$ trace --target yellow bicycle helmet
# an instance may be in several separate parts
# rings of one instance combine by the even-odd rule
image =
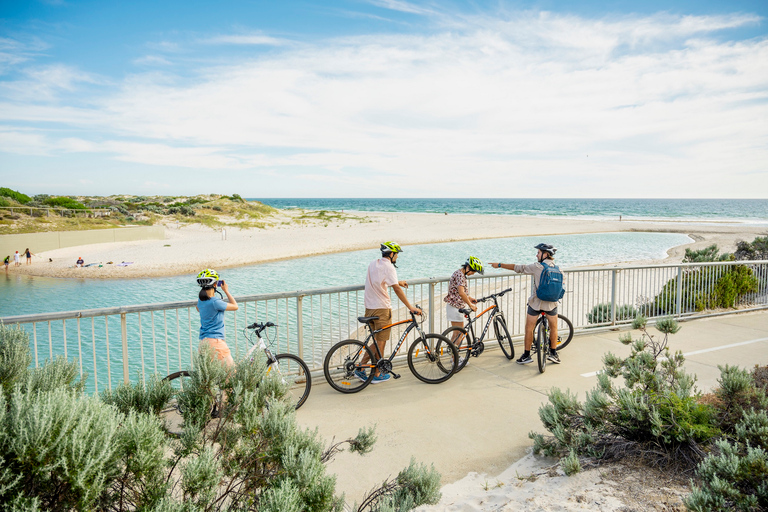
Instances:
[[[467,260],[464,265],[469,268],[469,270],[476,272],[480,274],[484,274],[483,264],[481,260],[473,256],[469,256]]]
[[[392,253],[396,253],[403,252],[402,248],[396,243],[391,241],[387,241],[382,243],[380,249],[383,255]]]
[[[212,287],[219,279],[219,275],[215,270],[211,269],[203,269],[197,276],[197,282],[199,286],[204,287]]]

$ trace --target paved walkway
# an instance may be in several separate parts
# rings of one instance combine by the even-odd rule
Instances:
[[[337,493],[345,492],[350,504],[388,477],[394,477],[414,457],[418,462],[433,463],[442,476],[443,485],[463,478],[470,472],[487,473],[491,479],[523,456],[532,445],[528,437],[529,431],[544,432],[538,417],[538,408],[546,399],[546,391],[553,387],[567,388],[578,393],[580,399],[597,384],[594,372],[602,368],[601,355],[610,351],[623,357],[629,354],[629,348],[617,341],[620,333],[613,331],[575,337],[561,355],[562,365],[548,365],[545,374],[539,374],[536,364],[521,366],[506,360],[499,350],[487,351],[477,358],[472,358],[466,368],[443,384],[430,385],[419,382],[406,367],[400,369],[401,379],[368,387],[359,393],[347,395],[336,392],[320,377],[315,379],[308,402],[297,412],[299,425],[317,429],[326,442],[354,437],[360,427],[376,424],[378,440],[372,453],[363,457],[342,452],[327,467],[337,475]],[[698,375],[698,388],[706,392],[716,385],[720,374],[717,365],[726,363],[746,368],[768,364],[768,310],[682,322],[679,333],[670,337],[671,351],[682,350],[686,357],[686,371]],[[522,344],[514,346],[518,357]]]

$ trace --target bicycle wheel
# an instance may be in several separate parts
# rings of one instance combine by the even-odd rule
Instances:
[[[459,355],[455,345],[447,338],[438,334],[426,334],[424,338],[417,338],[412,344],[408,352],[408,364],[411,371],[418,379],[426,383],[434,384],[446,381],[457,371]]]
[[[172,397],[166,404],[161,411],[161,414],[170,414],[175,413],[181,416],[182,414],[182,409],[178,401],[178,393],[183,390],[186,385],[190,382],[191,375],[189,371],[183,370],[171,374],[165,377],[162,381],[169,382],[174,390],[174,393]]]
[[[323,367],[325,378],[332,388],[343,393],[355,393],[366,387],[371,381],[374,375],[374,369],[375,365],[371,363],[372,359],[372,351],[359,341],[350,339],[342,341],[333,346],[326,356]],[[366,353],[369,359],[365,364],[361,363]],[[356,375],[357,371],[362,373]]]
[[[536,333],[537,356],[538,370],[543,374],[546,368],[549,343],[548,330],[543,322],[538,325]]]
[[[271,370],[276,369],[281,377],[288,385],[288,394],[296,409],[300,408],[308,397],[311,389],[311,375],[307,366],[301,358],[292,354],[276,354],[277,365],[270,365],[267,370],[267,375],[271,374]]]
[[[558,314],[558,338],[557,350],[564,349],[569,344],[573,337],[574,330],[572,322],[569,319],[562,315]],[[535,329],[537,329],[542,320],[543,317],[540,316],[536,324]]]
[[[462,370],[467,364],[472,351],[472,344],[470,341],[467,330],[461,327],[450,327],[441,334],[456,346],[458,353],[458,359],[457,372]]]
[[[505,356],[509,360],[514,359],[514,347],[503,316],[497,315],[494,319],[494,329],[497,340]]]

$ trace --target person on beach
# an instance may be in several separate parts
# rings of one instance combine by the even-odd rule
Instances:
[[[446,306],[446,317],[453,327],[464,327],[464,315],[458,311],[467,305],[472,311],[477,312],[477,300],[469,295],[467,277],[476,273],[485,274],[481,260],[473,256],[469,256],[465,263],[450,276],[448,292],[444,299]],[[457,330],[452,341],[456,341],[459,335]]]
[[[19,266],[21,265],[19,251],[16,251],[14,255],[14,266]]]
[[[84,264],[84,260],[81,255],[76,262],[76,267],[82,267]]]
[[[396,270],[396,263],[399,253],[403,251],[398,244],[390,241],[380,244],[381,258],[375,260],[368,266],[365,284],[364,295],[365,317],[378,317],[373,323],[374,331],[392,323],[392,317],[391,302],[388,289],[391,287],[399,299],[409,311],[415,314],[422,315],[422,310],[411,305],[407,298],[404,290],[408,287],[407,281],[398,281]],[[376,334],[375,339],[379,352],[383,357],[385,347],[390,335],[391,329],[386,329]],[[391,374],[381,375],[377,368],[372,380],[374,384],[390,380]],[[354,375],[365,382],[368,378],[362,370],[357,370]],[[367,353],[361,362],[363,364],[367,363],[369,359]]]
[[[26,257],[26,264],[29,265],[31,264],[32,259],[32,255],[34,255],[34,253],[31,253],[31,252],[29,248],[26,248],[24,252],[24,253]]]
[[[8,271],[10,262],[10,255],[7,255],[4,260],[5,271],[7,275]]]
[[[550,331],[550,351],[548,360],[556,364],[561,362],[559,356],[556,351],[558,335],[557,328],[557,302],[541,301],[535,293],[538,288],[542,271],[543,265],[554,266],[554,255],[557,249],[548,244],[541,243],[536,246],[537,252],[537,262],[532,264],[510,264],[494,262],[490,263],[492,268],[502,268],[524,274],[533,275],[534,283],[531,296],[528,298],[524,340],[524,352],[516,361],[519,365],[528,364],[533,362],[530,352],[533,339],[533,331],[539,315],[543,312],[548,316]]]
[[[224,311],[237,311],[239,307],[235,299],[229,292],[227,283],[219,278],[218,273],[212,269],[205,269],[196,276],[197,283],[201,287],[196,308],[200,314],[200,321],[201,325],[199,334],[200,348],[207,345],[213,350],[217,358],[222,361],[230,368],[234,366],[234,361],[229,348],[225,341]],[[227,302],[215,296],[217,286],[221,288],[227,298]]]

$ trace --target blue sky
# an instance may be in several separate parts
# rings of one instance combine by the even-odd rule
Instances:
[[[768,4],[764,1],[700,2],[485,2],[475,1],[421,2],[397,0],[204,2],[198,1],[27,1],[0,3],[0,184],[30,194],[163,194],[234,193],[258,197],[768,197]]]

